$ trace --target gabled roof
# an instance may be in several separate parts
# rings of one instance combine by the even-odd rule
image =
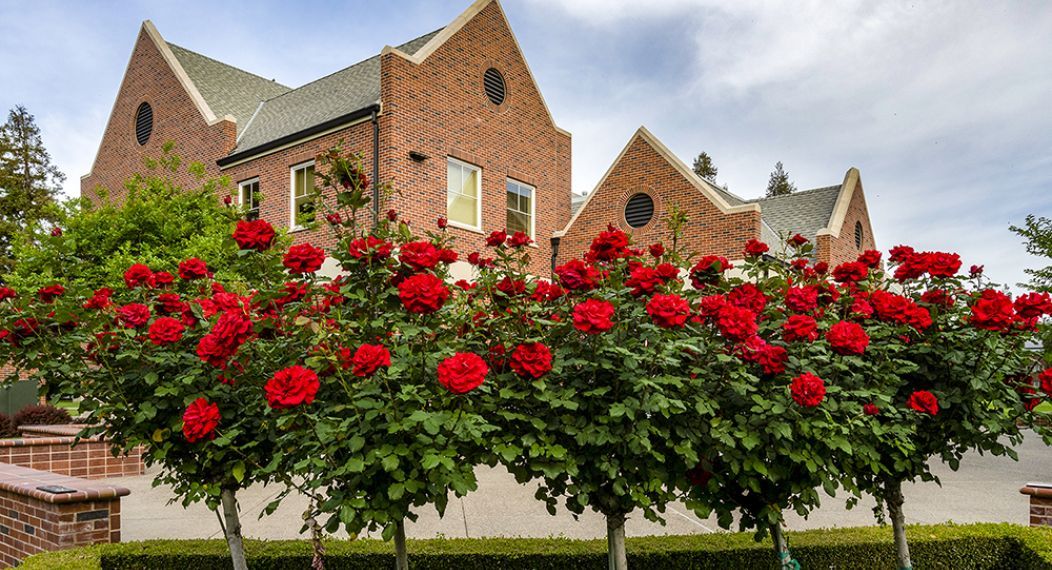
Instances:
[[[262,102],[262,107],[257,103],[258,110],[248,126],[240,133],[237,146],[231,154],[242,152],[379,103],[380,97],[380,56],[377,55],[295,89],[289,90]],[[415,53],[441,30],[437,30],[400,45],[397,49],[410,53]]]
[[[289,87],[242,70],[173,44],[165,42],[169,49],[213,112],[218,116],[230,115],[235,118],[239,136],[262,101],[289,91]]]
[[[790,236],[798,233],[814,242],[819,231],[827,228],[842,186],[838,185],[795,192],[788,195],[757,199],[749,201],[760,205],[762,219],[775,234],[774,240],[767,243],[777,243],[779,236]]]

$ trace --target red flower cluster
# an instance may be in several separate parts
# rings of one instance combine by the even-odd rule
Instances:
[[[578,259],[572,259],[565,264],[555,268],[554,272],[559,278],[561,285],[569,290],[576,291],[586,291],[594,289],[597,287],[602,276],[596,268]]]
[[[249,250],[264,251],[270,248],[273,242],[275,235],[274,229],[267,221],[259,219],[250,221],[243,220],[239,220],[232,237],[238,245],[241,250]]]
[[[862,355],[869,343],[869,337],[865,332],[862,326],[854,322],[848,321],[839,321],[830,327],[829,331],[826,334],[826,338],[832,350],[839,355]]]
[[[218,405],[208,402],[203,396],[193,401],[186,409],[183,415],[183,435],[190,444],[206,439],[213,439],[221,418]]]
[[[391,355],[387,348],[382,345],[363,344],[356,351],[349,363],[353,366],[352,374],[359,377],[371,377],[381,367],[390,367],[391,363]]]
[[[792,311],[799,313],[808,313],[816,309],[818,305],[819,291],[819,287],[812,285],[801,287],[790,287],[786,293],[785,304]]]
[[[804,315],[791,315],[783,325],[783,339],[787,342],[803,341],[812,342],[818,338],[817,324],[814,318]]]
[[[651,295],[661,286],[678,278],[679,269],[668,263],[663,263],[654,268],[638,264],[631,268],[629,277],[625,282],[625,286],[631,287],[633,296]]]
[[[130,266],[125,272],[123,277],[126,285],[129,289],[134,289],[144,285],[148,285],[153,274],[152,270],[145,264],[137,263]]]
[[[763,311],[767,303],[767,299],[763,292],[755,285],[751,283],[744,283],[733,288],[727,295],[727,302],[732,305],[749,310],[758,314]]]
[[[452,393],[458,395],[467,393],[479,387],[484,381],[489,369],[484,360],[475,353],[457,353],[452,356],[443,360],[438,366],[437,373],[439,383]]]
[[[598,236],[594,239],[586,256],[588,260],[605,262],[625,257],[629,255],[628,244],[629,246],[629,236],[624,232],[609,224],[607,230],[600,232]]]
[[[825,384],[823,380],[810,372],[806,372],[793,379],[790,385],[790,392],[793,400],[799,405],[803,407],[816,407],[823,401],[826,391]]]
[[[371,235],[366,238],[359,238],[351,241],[349,245],[349,254],[353,259],[380,260],[388,258],[392,252],[394,248],[393,244]]]
[[[15,290],[9,287],[4,286],[0,286],[0,301],[11,299],[17,297],[17,294]]]
[[[403,245],[400,250],[399,255],[399,260],[410,267],[416,272],[432,269],[437,266],[441,259],[440,250],[431,243],[427,241],[414,241]]]
[[[519,344],[512,353],[510,360],[510,367],[518,375],[525,378],[540,379],[552,369],[552,355],[548,347],[541,342]]]
[[[728,304],[720,308],[716,315],[716,325],[722,335],[729,340],[735,342],[743,341],[756,335],[758,328],[755,312]]]
[[[284,256],[283,261],[283,265],[293,274],[306,274],[313,273],[319,270],[323,264],[326,256],[325,251],[308,243],[295,245],[290,247]]]
[[[903,296],[880,290],[872,292],[869,297],[869,302],[872,306],[874,314],[882,321],[908,325],[922,332],[932,325],[930,312],[913,301]]]
[[[955,253],[933,252],[916,252],[908,246],[897,246],[891,250],[890,260],[898,265],[893,276],[900,281],[919,278],[926,273],[936,278],[946,278],[955,276],[962,264],[959,255]]]
[[[37,296],[39,300],[45,303],[50,303],[65,293],[65,288],[60,284],[53,284],[40,288],[37,292]]]
[[[612,320],[615,310],[614,306],[605,300],[589,299],[576,305],[573,310],[573,322],[576,329],[587,334],[599,334],[612,328],[614,324]]]
[[[685,324],[691,313],[690,305],[688,301],[677,295],[656,294],[647,304],[645,310],[657,326],[664,328],[676,328],[681,327]]]
[[[1011,328],[1016,319],[1014,308],[1011,298],[1002,292],[991,289],[985,289],[971,307],[971,322],[973,326],[982,329],[994,331],[1005,331]]]
[[[856,283],[865,279],[868,277],[868,266],[860,262],[856,261],[854,262],[847,262],[835,267],[832,274],[835,281],[839,283]]]
[[[772,376],[785,372],[788,354],[785,348],[767,343],[757,335],[746,340],[741,347],[742,358],[746,361],[759,364],[765,375]]]
[[[746,257],[757,257],[769,251],[769,246],[761,241],[751,237],[745,244],[744,253]]]
[[[717,283],[724,272],[734,267],[725,257],[713,255],[706,255],[699,260],[690,270],[690,276],[693,287],[697,289],[701,289],[706,285]]]
[[[197,258],[190,258],[179,263],[178,268],[179,277],[185,280],[191,280],[205,278],[209,276],[207,264],[203,261]]]
[[[939,411],[939,407],[938,400],[935,395],[928,391],[924,390],[920,390],[912,393],[907,400],[907,405],[913,410],[933,416],[937,415]]]
[[[429,314],[438,311],[450,296],[450,292],[441,279],[429,273],[419,273],[402,280],[398,285],[400,299],[408,312],[419,314]]]
[[[162,346],[174,343],[181,340],[185,328],[181,321],[171,317],[160,317],[153,322],[149,328],[148,337],[152,343],[158,346]]]
[[[150,311],[148,307],[142,304],[137,303],[133,303],[121,307],[117,309],[117,316],[119,320],[125,327],[132,328],[139,328],[145,325],[148,321],[150,317]]]
[[[295,365],[277,372],[264,386],[265,394],[269,406],[274,409],[285,409],[312,403],[320,386],[320,382],[316,373],[300,365]]]
[[[97,290],[93,293],[92,297],[88,298],[82,306],[86,309],[101,310],[113,305],[113,303],[110,299],[113,293],[111,289],[104,287]]]
[[[1020,296],[1016,298],[1013,305],[1016,312],[1022,319],[1031,319],[1040,317],[1044,315],[1052,315],[1052,299],[1048,293],[1031,292]]]
[[[240,346],[251,336],[253,329],[253,323],[242,311],[235,308],[231,308],[224,311],[209,334],[200,339],[197,349],[197,355],[203,361],[222,369],[226,367],[228,361],[237,351]]]

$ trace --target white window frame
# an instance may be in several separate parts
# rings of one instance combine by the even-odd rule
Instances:
[[[536,208],[537,196],[536,187],[516,179],[509,177],[506,179],[505,192],[505,209],[506,221],[508,209],[506,201],[508,192],[507,188],[508,182],[513,183],[523,188],[529,189],[531,194],[530,199],[530,212],[528,212],[530,220],[529,237],[536,242]]]
[[[446,213],[447,223],[452,226],[462,229],[479,233],[483,233],[482,208],[482,181],[483,171],[482,167],[455,158],[451,156],[447,156],[447,209]],[[474,226],[453,220],[449,217],[448,204],[448,166],[450,162],[477,171],[476,184],[477,195],[476,206],[476,218],[478,222],[478,226]]]
[[[292,232],[304,230],[306,226],[296,225],[296,205],[295,196],[296,187],[295,185],[296,171],[315,166],[314,159],[290,166],[290,179],[289,204],[290,208],[289,231]]]
[[[247,185],[256,184],[256,194],[255,198],[257,203],[256,215],[259,220],[259,195],[258,197],[260,182],[259,176],[241,181],[238,184],[238,204],[243,208],[246,206],[244,198],[245,198],[244,190]],[[246,209],[246,215],[248,212]]]

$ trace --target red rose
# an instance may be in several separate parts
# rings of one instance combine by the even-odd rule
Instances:
[[[767,299],[761,290],[755,285],[751,283],[744,283],[733,288],[727,295],[727,302],[738,307],[749,309],[749,310],[755,313],[761,313],[766,305]]]
[[[656,294],[647,304],[645,310],[657,326],[664,328],[674,328],[683,327],[690,315],[691,311],[688,301],[677,295]]]
[[[200,360],[220,369],[226,369],[228,360],[236,353],[238,345],[234,345],[223,342],[214,334],[210,333],[200,339],[197,346],[196,353]]]
[[[440,258],[440,250],[428,241],[416,241],[404,244],[399,253],[399,260],[403,263],[410,266],[412,270],[417,272],[431,269],[438,265]]]
[[[253,331],[253,324],[249,317],[239,310],[235,309],[227,309],[220,317],[217,321],[210,334],[214,335],[221,342],[228,345],[236,347],[244,343],[251,335]]]
[[[326,221],[331,225],[336,226],[341,225],[343,220],[341,214],[337,212],[333,212],[325,216]]]
[[[514,248],[520,248],[530,244],[534,241],[524,233],[520,231],[516,231],[511,237],[508,241],[508,245]]]
[[[935,395],[928,391],[920,390],[911,394],[907,401],[907,405],[912,409],[918,412],[925,413],[934,416],[938,414],[939,408],[938,401]]]
[[[706,468],[704,463],[700,463],[687,471],[686,474],[688,481],[695,486],[706,486],[714,474]]]
[[[721,309],[728,304],[725,296],[721,294],[716,294],[702,297],[699,302],[699,314],[706,319],[711,319],[716,317]]]
[[[39,327],[39,321],[31,317],[27,318],[21,318],[14,321],[11,327],[11,334],[13,335],[13,339],[20,339],[35,335]]]
[[[65,288],[60,284],[54,284],[40,288],[37,292],[37,296],[43,303],[52,303],[57,297],[62,296],[65,292]]]
[[[783,338],[786,342],[803,341],[812,342],[816,340],[818,336],[817,324],[814,318],[804,315],[791,315],[783,326]]]
[[[500,230],[498,231],[494,231],[487,237],[486,241],[486,245],[490,247],[498,247],[503,245],[506,241],[508,237],[506,231]]]
[[[392,222],[396,221],[398,216],[397,212],[393,209],[389,209],[386,213],[386,218],[387,216],[388,221]]]
[[[1029,319],[1039,317],[1043,315],[1052,315],[1052,299],[1048,293],[1042,293],[1032,292],[1017,297],[1014,302],[1014,309],[1023,319]]]
[[[180,320],[170,317],[160,317],[153,322],[149,329],[148,336],[151,342],[159,347],[177,342],[183,338],[182,337],[185,328]]]
[[[429,273],[419,273],[406,278],[398,284],[399,297],[408,312],[419,314],[428,314],[439,310],[449,297],[450,293],[441,279]]]
[[[443,216],[439,216],[437,219],[437,226],[438,228],[443,230],[447,228],[448,224],[448,220],[447,218]]]
[[[809,313],[817,308],[819,293],[818,288],[814,286],[807,286],[803,287],[790,287],[786,294],[785,302],[787,307],[792,311],[800,313]]]
[[[1039,372],[1038,378],[1041,388],[1047,395],[1052,396],[1052,368],[1047,368],[1040,373]]]
[[[316,373],[300,365],[296,365],[279,371],[264,385],[266,398],[271,409],[285,409],[301,405],[306,405],[312,403],[320,386],[320,382]]]
[[[894,263],[901,263],[914,254],[915,252],[913,248],[905,245],[894,246],[890,251],[889,260]]]
[[[982,292],[971,308],[972,313],[971,318],[972,325],[981,329],[996,331],[1003,331],[1009,329],[1016,319],[1013,304],[1009,296],[1001,292],[991,289],[987,289]]]
[[[879,407],[872,403],[866,403],[863,407],[863,411],[865,415],[872,416],[879,415],[880,411]]]
[[[905,322],[921,333],[932,325],[932,319],[928,310],[912,302],[905,313]]]
[[[920,297],[920,301],[927,304],[947,308],[953,306],[954,300],[951,293],[942,289],[932,289],[924,292]]]
[[[648,248],[650,255],[656,258],[660,258],[665,254],[665,249],[662,243],[654,243],[656,244],[651,244]]]
[[[745,361],[759,364],[765,375],[771,376],[783,373],[785,369],[785,364],[788,359],[787,351],[782,347],[769,344],[758,336],[753,336],[745,341],[741,347],[742,357]]]
[[[490,268],[494,267],[494,258],[483,258],[479,252],[473,252],[469,254],[467,259],[469,264],[481,268]]]
[[[590,247],[587,257],[589,260],[606,261],[611,261],[628,255],[627,247],[629,244],[629,236],[624,232],[609,224],[607,230],[600,232],[598,236],[594,239]]]
[[[540,379],[552,369],[552,354],[546,345],[538,342],[519,344],[512,353],[510,360],[511,369],[520,376],[525,378]]]
[[[858,355],[863,354],[869,343],[869,338],[862,326],[857,323],[849,321],[840,321],[833,325],[826,334],[826,338],[832,350],[836,353],[842,355]]]
[[[9,287],[4,286],[0,286],[0,301],[14,298],[18,295],[15,290]]]
[[[728,304],[720,308],[716,317],[716,325],[722,335],[731,341],[739,342],[756,335],[758,328],[756,320],[756,314],[749,310]]]
[[[555,268],[555,273],[559,278],[562,286],[569,290],[586,291],[596,288],[599,284],[601,277],[600,273],[593,266],[578,259],[574,259],[561,266]]]
[[[149,308],[142,304],[134,303],[123,306],[117,309],[117,317],[127,328],[137,328],[141,327],[147,323],[150,317],[150,312]]]
[[[734,267],[725,257],[713,255],[706,255],[700,259],[696,265],[690,271],[690,275],[693,287],[697,289],[701,289],[708,284],[714,284],[718,282],[724,272]]]
[[[512,297],[524,294],[526,290],[526,281],[513,279],[509,276],[506,276],[496,284],[495,288],[504,295],[508,297]]]
[[[826,391],[824,381],[817,376],[808,372],[806,372],[793,379],[790,386],[790,390],[792,398],[797,404],[803,407],[816,407],[823,401]]]
[[[612,328],[614,324],[611,319],[614,315],[615,309],[613,305],[605,300],[589,299],[576,305],[573,310],[574,327],[580,331],[589,334],[599,334]]]
[[[452,356],[443,360],[438,366],[437,373],[439,383],[452,393],[458,395],[465,394],[479,387],[483,382],[488,371],[488,367],[484,360],[475,353],[457,353]]]
[[[112,301],[110,299],[113,293],[111,289],[104,287],[94,291],[93,295],[82,306],[86,309],[91,309],[100,310],[113,305]]]
[[[860,262],[846,262],[833,269],[833,279],[839,283],[854,283],[868,278],[868,266]]]
[[[250,250],[263,251],[269,249],[272,244],[275,234],[274,230],[270,223],[261,219],[251,221],[239,220],[232,237],[238,245],[241,250]]]
[[[133,264],[128,268],[124,274],[124,280],[128,289],[134,289],[143,285],[148,285],[149,280],[153,273],[151,269],[144,264]]]
[[[291,246],[284,256],[283,261],[283,265],[293,274],[305,274],[314,273],[320,269],[324,262],[326,256],[324,250],[307,243]]]
[[[874,269],[878,268],[880,266],[881,258],[881,254],[879,251],[871,250],[866,250],[857,258],[857,262],[862,264],[869,268]]]
[[[174,283],[174,276],[167,272],[163,271],[152,273],[148,279],[147,283],[152,288],[166,288]]]
[[[971,265],[969,272],[970,276],[974,278],[982,275],[984,270],[984,265]]]
[[[870,302],[867,299],[856,296],[852,304],[849,309],[849,314],[853,317],[864,319],[872,317],[874,309]]]
[[[214,432],[219,424],[220,418],[219,408],[216,404],[208,402],[203,396],[193,401],[186,409],[183,416],[183,434],[189,443],[194,443],[206,439],[213,439],[215,436]]]
[[[635,296],[649,295],[654,293],[659,286],[663,285],[665,281],[661,274],[660,275],[656,269],[640,265],[631,270],[629,278],[625,282],[625,286],[633,288],[631,294]]]
[[[179,277],[185,280],[193,280],[208,277],[209,273],[206,263],[198,258],[190,258],[179,263],[178,268]]]
[[[754,238],[747,240],[745,244],[744,253],[746,257],[757,257],[769,251],[769,246],[761,241]]]
[[[394,246],[390,243],[370,235],[364,239],[361,238],[351,241],[349,245],[349,253],[353,258],[358,259],[366,258],[367,260],[378,259],[385,259],[390,256]]]
[[[554,301],[560,298],[564,295],[564,291],[559,285],[543,280],[537,280],[536,287],[530,298],[534,301],[541,302],[549,302]]]
[[[56,226],[51,229],[50,235],[53,237],[60,237],[63,235],[63,231],[61,227]]]
[[[814,265],[813,269],[816,274],[820,275],[824,275],[828,270],[828,263],[824,262],[819,262]]]
[[[912,253],[902,253],[900,256],[901,260],[899,265],[894,272],[895,279],[902,281],[919,278],[928,272],[930,255],[927,253],[910,252]]]
[[[794,247],[798,248],[810,241],[807,238],[798,233],[788,239],[787,242]]]
[[[928,272],[932,277],[945,277],[947,278],[955,276],[962,264],[959,254],[954,253],[934,252],[927,254]]]
[[[178,314],[183,312],[187,307],[187,305],[181,301],[180,296],[176,293],[164,293],[157,296],[157,301],[155,308],[159,313],[170,314]]]
[[[458,260],[458,255],[455,251],[448,249],[439,249],[439,260],[441,263],[450,264]]]
[[[353,367],[352,373],[356,376],[361,377],[371,377],[381,367],[390,367],[391,363],[391,358],[390,353],[387,348],[381,345],[363,344],[356,351],[351,360]]]

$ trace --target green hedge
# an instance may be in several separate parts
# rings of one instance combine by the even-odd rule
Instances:
[[[1036,529],[1006,524],[912,526],[907,530],[916,569],[1052,569],[1052,529]],[[605,541],[557,539],[439,539],[409,541],[410,566],[430,570],[494,570],[498,569],[577,570],[606,567]],[[71,570],[183,570],[189,568],[230,568],[225,542],[217,540],[160,540],[97,546],[32,556],[20,567],[24,570],[58,569]],[[640,569],[680,569],[775,568],[769,542],[754,543],[749,533],[630,538],[627,543],[630,566]],[[890,527],[867,527],[796,532],[789,533],[792,551],[804,568],[892,569],[896,567]],[[327,542],[326,570],[361,570],[393,567],[392,545],[373,540]],[[248,541],[246,545],[251,570],[284,570],[310,567],[310,547],[306,541]]]

